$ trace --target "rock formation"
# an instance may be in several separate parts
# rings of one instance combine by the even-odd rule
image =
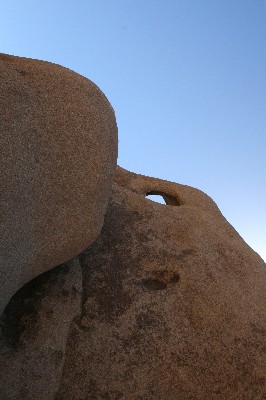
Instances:
[[[0,246],[0,314],[12,295],[24,284],[42,273],[70,259],[82,251],[96,239],[102,227],[109,197],[117,159],[117,128],[113,110],[105,96],[91,81],[63,67],[46,62],[0,54],[0,102],[1,116],[0,149],[1,153]]]
[[[242,239],[224,218],[213,201],[202,192],[190,187],[133,174],[118,167],[112,195],[101,234],[96,242],[71,262],[46,273],[24,286],[13,298],[2,317],[1,364],[3,371],[0,380],[2,399],[82,400],[265,400],[266,387],[265,344],[265,305],[266,264]],[[161,194],[168,205],[159,204],[145,198],[146,193]]]

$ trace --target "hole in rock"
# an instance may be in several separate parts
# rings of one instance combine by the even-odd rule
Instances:
[[[147,198],[152,201],[162,204],[166,205],[166,203],[164,199],[161,195],[155,195],[147,194],[146,197]]]
[[[178,200],[173,196],[163,192],[155,191],[151,191],[146,193],[146,198],[147,198],[152,201],[162,204],[166,205],[179,206],[180,204]]]

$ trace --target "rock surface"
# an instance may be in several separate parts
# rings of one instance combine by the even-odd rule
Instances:
[[[189,187],[134,174],[118,168],[112,195],[101,234],[97,241],[79,256],[82,273],[82,304],[79,316],[74,318],[77,308],[68,310],[68,336],[63,335],[61,349],[64,354],[64,363],[57,372],[56,392],[46,399],[65,400],[210,400],[264,400],[266,391],[265,340],[265,304],[266,264],[242,239],[224,218],[213,201],[202,192]],[[38,282],[24,295],[14,295],[12,308],[20,310],[20,318],[16,318],[17,329],[10,329],[12,309],[7,309],[2,320],[3,328],[1,365],[5,361],[4,375],[8,374],[8,379],[0,381],[0,387],[6,386],[6,393],[11,382],[16,380],[19,363],[23,366],[28,353],[37,360],[49,353],[43,345],[47,336],[62,336],[56,327],[56,318],[60,328],[62,319],[55,316],[52,324],[42,317],[43,329],[29,314],[27,307],[28,301],[36,306],[32,315],[44,315],[43,304],[52,303],[52,309],[58,310],[62,302],[62,287],[58,283],[58,276],[65,270],[65,280],[70,272],[61,267],[49,273],[49,280],[44,289]],[[23,387],[34,380],[36,394],[45,391],[50,380],[42,377],[51,374],[49,368],[38,372],[41,378],[28,371],[27,379],[20,382],[20,399],[33,399],[25,393]],[[145,198],[146,193],[162,194],[169,205],[159,204]],[[38,349],[31,335],[32,329],[36,332]],[[38,292],[43,299],[37,303],[34,299]]]
[[[65,358],[65,350],[70,328],[75,318],[80,314],[82,289],[81,270],[78,259],[65,263],[65,264],[36,278],[17,292],[10,302],[5,312],[6,319],[3,319],[3,324],[8,327],[6,335],[0,343],[1,372],[0,377],[0,400],[22,399],[35,400],[53,400],[59,386]]]
[[[0,228],[1,232],[0,245],[0,314],[12,295],[24,284],[38,275],[72,258],[93,242],[100,232],[110,193],[117,157],[117,128],[114,113],[107,99],[97,86],[87,79],[63,67],[46,62],[0,54],[0,98],[1,120],[0,137],[1,169]]]

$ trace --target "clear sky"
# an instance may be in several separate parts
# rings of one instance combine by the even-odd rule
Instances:
[[[214,199],[224,215],[251,247],[266,260],[266,18],[266,0],[260,0],[25,0],[0,0],[0,52],[50,61],[63,65],[93,80],[105,93],[115,109],[119,130],[119,164],[132,171],[196,187],[204,191]]]

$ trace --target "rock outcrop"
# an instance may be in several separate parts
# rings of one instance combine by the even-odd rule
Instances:
[[[213,201],[201,191],[189,187],[134,174],[118,168],[112,196],[100,237],[73,262],[80,263],[82,278],[82,291],[63,287],[73,280],[73,269],[67,269],[64,265],[46,274],[30,283],[15,295],[2,317],[1,362],[4,367],[0,385],[8,399],[16,395],[21,399],[34,399],[29,390],[33,380],[36,393],[43,393],[49,389],[49,396],[44,395],[39,399],[78,400],[145,400],[263,400],[266,392],[265,339],[265,304],[266,264],[242,239],[224,218]],[[56,349],[61,356],[50,391],[48,377],[54,374],[55,368],[53,361],[48,368],[35,369],[26,365],[27,355],[39,365],[41,359],[53,359],[51,347],[45,345],[47,337],[55,337]],[[158,204],[145,198],[146,193],[161,194],[168,205]],[[58,317],[57,311],[62,307],[64,291],[66,299],[65,316]],[[82,300],[78,317],[78,299],[71,308],[70,301],[75,295]],[[18,368],[21,372],[20,386],[13,390],[12,381],[18,381]],[[67,333],[61,334],[62,320],[66,321]],[[19,310],[19,317],[14,319],[14,310]],[[64,283],[58,284],[64,270]],[[51,309],[50,317],[45,315]]]
[[[0,98],[1,120],[0,134],[1,170],[0,228],[1,232],[0,245],[0,314],[10,298],[22,285],[44,272],[70,259],[82,251],[96,239],[102,227],[113,180],[117,155],[117,128],[113,109],[103,93],[91,81],[63,67],[46,62],[0,54]]]
[[[1,363],[0,384],[0,400],[22,399],[41,400],[53,400],[58,390],[65,358],[65,350],[70,328],[75,318],[79,316],[81,311],[82,285],[80,263],[75,259],[34,279],[17,292],[8,305],[4,315],[7,319],[2,320],[3,324],[7,327],[6,334],[0,342],[0,359]]]

